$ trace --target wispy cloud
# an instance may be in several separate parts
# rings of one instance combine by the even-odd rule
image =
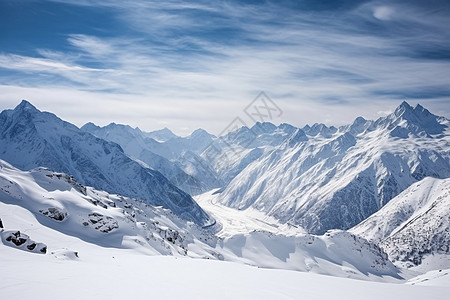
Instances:
[[[167,1],[84,1],[60,1],[92,10],[109,10],[121,31],[105,31],[79,32],[75,29],[67,30],[62,44],[46,48],[40,47],[21,54],[2,52],[0,58],[0,83],[14,91],[27,93],[26,87],[41,95],[55,99],[60,96],[62,90],[79,95],[86,99],[86,110],[95,110],[97,114],[84,119],[102,122],[114,121],[114,107],[120,111],[123,121],[149,129],[158,123],[136,116],[144,111],[160,122],[162,118],[173,129],[204,127],[216,133],[244,107],[262,89],[286,108],[285,121],[299,125],[327,120],[331,123],[342,124],[365,112],[365,117],[376,117],[378,111],[393,107],[406,97],[412,102],[416,99],[435,107],[448,116],[450,109],[445,107],[450,96],[448,81],[450,74],[450,46],[448,8],[443,1],[442,8],[400,1],[375,1],[329,8],[312,3],[308,6],[289,1],[249,4],[240,1],[196,2]],[[21,79],[17,72],[29,74],[50,74],[60,79],[49,82],[48,76],[28,76]],[[107,112],[99,109],[95,103],[109,103]],[[38,96],[42,103],[56,103]],[[102,19],[93,24],[100,26]],[[0,100],[6,100],[4,92]],[[138,118],[143,124],[135,124]]]

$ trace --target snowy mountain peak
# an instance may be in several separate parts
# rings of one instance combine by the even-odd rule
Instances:
[[[19,105],[15,107],[14,111],[22,111],[26,110],[31,111],[38,111],[35,106],[34,106],[29,102],[27,100],[23,99]]]
[[[279,125],[278,128],[282,130],[287,133],[293,133],[297,128],[287,123],[283,123]]]
[[[205,130],[200,128],[198,129],[197,129],[191,133],[190,138],[195,139],[200,138],[204,139],[203,138],[207,139],[212,137],[212,135]]]
[[[429,111],[419,104],[417,104],[414,108],[404,101],[394,112],[390,117],[393,119],[398,118],[409,121],[418,125],[427,126],[434,122],[438,123],[437,120],[437,116],[429,112]]]
[[[393,114],[397,117],[403,116],[402,115],[406,112],[414,110],[412,109],[414,108],[405,101],[403,101],[395,110]]]
[[[81,130],[89,132],[100,129],[100,127],[91,122],[89,122],[87,123],[80,128]]]
[[[251,129],[255,134],[270,133],[276,130],[277,126],[272,123],[268,122],[262,122],[264,123],[258,122],[256,122],[251,128]]]
[[[405,101],[397,107],[393,113],[384,118],[381,118],[376,121],[372,129],[376,128],[387,129],[391,136],[401,138],[408,138],[410,135],[424,137],[428,137],[431,135],[441,134],[447,126],[439,122],[440,118],[430,112],[419,104],[414,108]]]
[[[443,178],[449,177],[449,134],[431,135],[435,128],[441,129],[448,121],[436,117],[421,107],[412,108],[406,103],[402,103],[395,113],[374,122],[360,117],[351,124],[342,127],[328,138],[323,135],[328,129],[335,130],[322,124],[317,124],[297,130],[285,139],[282,147],[271,148],[258,143],[264,151],[241,170],[221,192],[219,199],[222,204],[242,209],[249,207],[256,208],[284,222],[290,222],[303,227],[310,233],[323,234],[326,230],[335,228],[347,229],[357,224],[379,209],[411,184],[428,176]]]
[[[174,134],[171,130],[166,127],[165,128],[158,130],[150,132],[143,132],[143,133],[146,137],[151,138],[159,142],[165,142],[172,139],[177,138],[178,136]]]
[[[368,122],[367,121],[365,118],[364,118],[360,116],[361,117],[357,117],[354,121],[352,125],[355,126],[360,126]]]
[[[329,138],[335,133],[337,132],[337,128],[333,126],[327,127],[325,124],[321,123],[316,123],[311,126],[307,125],[303,128],[303,131],[310,136],[317,136],[319,135],[324,137]]]
[[[27,102],[23,102],[13,111],[5,111],[0,114],[0,158],[23,170],[28,170],[43,166],[50,168],[55,171],[73,175],[81,184],[90,186],[110,192],[143,200],[153,205],[160,205],[171,210],[176,214],[194,222],[201,226],[210,224],[212,220],[195,202],[190,196],[177,188],[160,173],[125,154],[120,145],[114,142],[109,142],[90,133],[81,130],[74,125],[60,119],[51,113],[41,112]]]
[[[339,132],[348,132],[353,135],[356,136],[361,133],[365,132],[365,130],[369,128],[373,121],[367,120],[361,116],[356,118],[352,124],[339,127]]]
[[[124,130],[130,131],[134,131],[135,129],[128,125],[120,124],[114,123],[116,122],[112,122],[105,127],[105,128],[109,129],[120,128]]]

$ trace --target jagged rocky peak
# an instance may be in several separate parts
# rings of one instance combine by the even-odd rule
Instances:
[[[206,138],[210,138],[213,136],[205,130],[200,128],[192,132],[190,136],[191,139],[196,139],[200,138],[201,139]]]
[[[305,133],[302,129],[298,128],[291,138],[289,139],[288,143],[290,147],[292,147],[298,143],[303,142],[308,140],[308,138]]]
[[[257,122],[252,126],[251,130],[256,134],[270,133],[274,132],[277,128],[277,126],[272,123],[268,122]]]
[[[284,132],[288,134],[290,134],[294,133],[297,128],[291,125],[286,123],[283,123],[279,125],[278,128]]]
[[[20,104],[16,106],[13,110],[6,110],[2,112],[3,118],[8,118],[12,117],[12,118],[17,120],[19,118],[27,118],[27,119],[34,115],[35,115],[36,112],[39,112],[39,110],[29,102],[26,100],[22,100]]]
[[[110,130],[108,129],[113,129],[117,130],[117,129],[125,131],[133,132],[137,130],[141,131],[140,130],[139,128],[132,128],[131,126],[123,124],[118,124],[114,122],[112,122],[106,126],[105,129]]]
[[[150,132],[144,132],[142,133],[146,136],[145,137],[151,138],[159,142],[165,142],[174,138],[177,138],[178,136],[174,134],[171,130],[166,127],[165,128]]]
[[[413,110],[413,107],[410,105],[405,101],[403,101],[395,110],[393,113],[396,117],[400,117],[406,113],[404,112],[409,112]]]
[[[367,120],[360,116],[356,118],[352,124],[346,125],[339,127],[339,131],[344,133],[347,132],[355,136],[366,131],[370,126],[373,122],[374,121]]]
[[[37,111],[36,107],[31,104],[31,103],[24,99],[23,99],[20,104],[16,106],[14,110],[16,111],[23,110],[33,110]]]
[[[376,121],[371,129],[379,128],[388,130],[391,136],[401,138],[407,138],[411,135],[414,136],[429,137],[432,135],[442,134],[447,126],[440,122],[441,118],[431,113],[419,104],[414,107],[414,108],[405,101],[403,101],[395,110],[393,113],[383,118],[381,118]]]
[[[89,123],[84,124],[80,129],[84,131],[90,132],[95,131],[100,129],[101,128],[92,122],[87,122]]]
[[[310,136],[315,136],[319,135],[328,138],[332,136],[333,134],[337,132],[337,128],[333,126],[327,127],[325,124],[321,123],[316,123],[312,126],[306,125],[303,129],[304,132]]]
[[[364,127],[367,123],[368,121],[364,118],[360,116],[358,117],[357,117],[351,125],[352,130],[353,129],[357,129],[361,127]]]

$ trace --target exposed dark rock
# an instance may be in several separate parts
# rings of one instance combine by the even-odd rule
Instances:
[[[95,229],[105,233],[111,232],[113,230],[119,227],[117,222],[114,218],[97,213],[92,213],[88,215],[89,217],[88,221],[93,225]]]
[[[39,212],[48,217],[57,221],[62,221],[67,217],[67,213],[63,212],[60,211],[56,208],[51,207],[46,210],[39,210]]]
[[[13,247],[19,249],[36,253],[46,253],[47,246],[42,243],[38,243],[30,239],[29,235],[24,234],[19,231],[7,231],[5,232],[0,232],[0,235],[5,245]]]

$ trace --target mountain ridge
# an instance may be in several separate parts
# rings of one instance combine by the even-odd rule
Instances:
[[[6,110],[0,113],[0,158],[4,159],[19,168],[27,170],[43,166],[61,172],[73,175],[82,184],[100,188],[110,192],[138,198],[145,200],[154,205],[161,205],[190,220],[202,225],[209,225],[212,221],[190,196],[174,186],[160,173],[144,166],[126,155],[120,145],[100,139],[59,118],[55,115],[47,112],[41,112],[24,99],[14,110]]]

